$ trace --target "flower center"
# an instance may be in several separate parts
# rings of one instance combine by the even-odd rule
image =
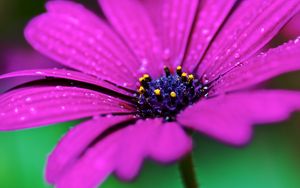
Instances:
[[[137,103],[137,107],[138,115],[143,118],[147,118],[162,117],[167,121],[171,121],[175,120],[176,116],[181,110],[197,101],[202,97],[207,96],[208,91],[208,87],[204,85],[192,74],[188,74],[182,71],[182,67],[178,66],[175,73],[172,74],[168,67],[164,67],[165,75],[157,79],[153,80],[148,74],[144,74],[139,80],[140,82],[140,86],[138,90],[138,94],[135,94],[136,99]]]

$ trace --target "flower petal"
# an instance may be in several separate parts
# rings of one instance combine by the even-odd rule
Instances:
[[[292,112],[296,110],[300,110],[300,92],[282,91],[278,90],[268,91],[261,90],[263,91],[248,92],[238,93],[225,95],[201,101],[179,114],[177,118],[178,122],[189,128],[193,129],[227,143],[237,145],[241,145],[247,143],[251,136],[251,125],[256,124],[260,124],[271,123],[287,119]]]
[[[159,57],[161,54],[161,44],[157,35],[153,24],[145,8],[142,3],[137,0],[98,0],[106,16],[114,27],[129,45],[136,55],[140,60],[142,64],[137,70],[141,73],[148,73],[156,77],[162,73],[163,67],[162,61]]]
[[[142,1],[148,12],[151,17],[160,38],[161,38],[163,50],[162,58],[165,64],[170,66],[174,68],[175,67],[180,64],[183,58],[186,47],[192,26],[196,13],[199,0],[181,1],[183,0],[155,0],[157,1],[149,0],[144,0]]]
[[[42,53],[65,65],[95,76],[104,79],[109,80],[119,85],[134,88],[137,78],[136,71],[140,65],[128,48],[106,23],[82,6],[76,3],[65,1],[54,1],[47,3],[48,12],[37,17],[30,22],[26,28],[25,33],[26,38],[33,47]]]
[[[119,162],[116,171],[117,175],[121,178],[126,180],[130,180],[136,176],[140,168],[145,157],[150,157],[156,160],[164,163],[168,163],[177,160],[182,157],[191,150],[192,146],[192,142],[190,138],[186,135],[183,129],[175,122],[171,123],[163,123],[161,119],[149,119],[138,121],[135,125],[128,127],[124,129],[122,135],[120,149],[118,156]]]
[[[105,88],[110,89],[119,93],[126,94],[130,94],[125,90],[120,88],[114,85],[102,80],[98,79],[94,77],[80,72],[63,69],[36,69],[34,70],[26,70],[14,72],[12,72],[2,75],[0,75],[0,80],[2,79],[20,77],[30,76],[31,77],[47,77],[60,78],[78,81],[82,82],[96,85]]]
[[[299,63],[300,55],[300,37],[294,41],[291,41],[285,44],[274,49],[272,49],[267,52],[251,58],[247,61],[243,62],[239,65],[223,76],[216,82],[212,85],[212,95],[217,94],[224,93],[230,91],[237,90],[251,86],[279,75],[285,73],[292,71],[300,70],[300,61]]]
[[[43,125],[47,125],[60,122],[77,119],[92,116],[96,116],[103,113],[124,112],[131,112],[135,110],[125,102],[115,98],[90,90],[73,87],[63,87],[59,86],[55,87],[45,86],[43,87],[36,87],[16,89],[1,95],[0,100],[1,105],[0,114],[0,123],[1,121],[0,130],[12,130],[36,127]]]
[[[174,122],[169,122],[171,123],[166,123],[161,126],[160,126],[157,137],[151,141],[150,145],[150,154],[151,158],[152,158],[163,163],[169,163],[177,160],[192,150],[192,141],[185,132],[178,124]]]
[[[199,6],[197,14],[194,23],[193,29],[191,33],[190,39],[185,58],[183,63],[184,69],[186,69],[190,72],[195,68],[204,54],[209,45],[213,39],[214,36],[233,7],[236,1],[237,0],[229,0],[225,1],[215,0],[201,0]]]
[[[112,172],[115,166],[115,162],[118,156],[117,157],[116,153],[118,146],[116,143],[120,142],[119,137],[120,139],[120,132],[116,132],[106,137],[98,143],[92,148],[87,151],[75,164],[67,169],[68,171],[63,174],[56,182],[56,187],[61,188],[77,188],[96,187],[104,181]]]
[[[68,168],[77,162],[83,153],[88,151],[89,145],[95,141],[101,135],[108,129],[115,125],[133,118],[132,116],[115,116],[111,117],[100,117],[96,119],[90,120],[76,126],[69,131],[62,139],[51,154],[48,159],[46,171],[46,178],[49,183],[55,184],[59,177],[63,175],[63,173],[68,171]]]
[[[112,132],[104,137],[100,136],[114,124],[125,122],[130,123],[130,117],[117,118],[113,117],[108,119],[104,118],[87,122],[73,129],[61,142],[50,157],[47,170],[47,178],[50,183],[53,183],[59,187],[94,187],[105,179],[110,173],[115,172],[123,179],[130,180],[136,176],[141,167],[143,160],[147,157],[151,157],[161,162],[173,162],[181,157],[191,150],[192,146],[192,141],[185,133],[183,129],[176,123],[168,123],[164,124],[161,119],[156,119],[138,120],[136,123]],[[102,126],[98,125],[100,121]],[[121,125],[115,125],[116,128]],[[72,145],[77,147],[70,147]]]
[[[239,6],[226,23],[216,38],[200,66],[198,70],[198,75],[203,75],[205,80],[209,81],[213,80],[221,74],[228,71],[237,63],[245,60],[259,51],[281,28],[291,17],[297,13],[300,8],[300,0],[294,0],[289,1],[281,0],[259,0],[257,1],[241,1]]]

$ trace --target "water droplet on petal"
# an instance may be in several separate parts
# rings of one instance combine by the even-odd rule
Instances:
[[[25,100],[26,102],[30,102],[32,100],[31,97],[27,97]]]
[[[18,107],[17,109],[16,107],[14,110],[15,113],[18,113],[19,111]]]
[[[240,54],[239,53],[235,53],[234,56],[234,58],[238,59],[239,57],[240,59]]]
[[[171,53],[171,52],[169,48],[166,48],[163,53],[163,59],[166,60],[170,59],[171,55],[170,57]]]

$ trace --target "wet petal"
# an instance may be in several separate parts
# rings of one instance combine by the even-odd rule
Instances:
[[[149,119],[145,120],[140,120],[134,125],[127,128],[123,130],[121,141],[120,150],[118,154],[119,158],[119,162],[116,171],[117,175],[121,178],[126,180],[130,180],[136,176],[140,169],[144,158],[149,157],[161,162],[166,163],[173,162],[177,160],[183,156],[190,151],[192,147],[192,143],[191,139],[187,136],[183,130],[178,124],[174,123],[163,123],[161,119]]]
[[[1,121],[0,130],[12,130],[36,127],[38,126],[45,125],[82,118],[92,116],[94,116],[105,113],[120,112],[129,112],[133,110],[127,103],[118,99],[90,90],[73,87],[60,87],[62,86],[52,87],[49,86],[45,87],[39,87],[23,88],[14,90],[1,95],[0,100],[1,105],[0,114],[0,123]]]
[[[159,57],[161,53],[161,44],[155,31],[154,26],[144,6],[137,0],[98,0],[104,12],[110,22],[128,44],[140,60],[142,64],[137,70],[141,73],[148,73],[154,76],[159,76],[162,72],[163,65],[161,60]]]
[[[150,157],[161,162],[166,163],[176,161],[192,149],[192,141],[178,124],[174,123],[169,123],[163,124],[162,119],[154,119],[140,120],[133,124],[115,131],[99,140],[99,135],[117,122],[123,121],[131,117],[117,118],[119,119],[112,118],[108,119],[102,118],[98,120],[94,120],[84,123],[78,127],[75,127],[62,141],[50,157],[47,170],[47,177],[48,181],[55,184],[59,187],[78,187],[95,186],[100,183],[112,172],[116,172],[119,177],[125,180],[130,180],[136,176],[140,169],[144,159]],[[70,148],[69,145],[75,145],[75,148]],[[96,140],[98,142],[92,141],[94,144],[90,144],[91,140]],[[97,122],[101,122],[101,126],[98,125]],[[83,141],[78,142],[81,137]],[[114,125],[117,127],[120,125]]]
[[[72,166],[67,169],[68,171],[63,174],[57,181],[55,184],[57,188],[77,188],[96,187],[104,181],[112,172],[115,166],[116,161],[118,156],[117,157],[116,153],[118,146],[116,143],[120,142],[119,137],[120,139],[120,132],[116,132],[104,138],[101,142],[97,143],[94,147],[90,149]]]
[[[26,70],[8,73],[3,75],[0,75],[0,80],[2,79],[20,77],[43,77],[41,78],[47,77],[60,78],[78,81],[96,85],[105,88],[110,89],[117,92],[125,94],[130,94],[124,90],[118,87],[105,81],[101,80],[89,75],[80,72],[63,69],[36,69],[34,70]]]
[[[65,65],[100,78],[109,80],[120,85],[135,88],[136,78],[136,71],[140,65],[124,43],[109,27],[106,23],[82,6],[73,2],[61,1],[54,1],[47,3],[48,12],[37,17],[30,22],[26,28],[25,33],[26,38],[33,47],[42,53]]]
[[[46,177],[48,182],[54,185],[61,175],[65,174],[63,173],[68,171],[69,167],[76,163],[82,156],[84,152],[88,152],[89,148],[88,148],[90,144],[94,142],[101,134],[109,128],[115,125],[128,120],[133,117],[129,116],[114,116],[109,117],[100,117],[96,119],[90,120],[76,126],[69,131],[62,139],[51,154],[48,159],[46,171]]]
[[[162,58],[165,64],[174,67],[180,64],[183,58],[186,46],[190,33],[193,22],[197,9],[198,4],[198,0],[183,1],[181,0],[155,0],[157,1],[149,0],[142,0],[143,3],[149,13],[157,31],[158,35],[161,39],[163,48]]]
[[[164,163],[169,163],[177,160],[184,156],[184,155],[192,150],[192,142],[191,138],[189,138],[187,134],[178,124],[174,122],[169,122],[171,123],[166,123],[161,126],[160,127],[157,137],[151,141],[150,145],[150,154],[151,158]]]
[[[235,68],[231,71],[226,74],[222,77],[214,84],[211,95],[217,94],[249,87],[251,86],[267,80],[278,75],[292,71],[300,70],[300,61],[299,63],[300,56],[300,38],[299,38],[274,49],[269,50],[267,53],[263,53],[257,56],[250,58],[248,61],[242,62]]]
[[[261,124],[277,122],[287,119],[292,112],[296,110],[300,110],[300,92],[282,91],[276,90],[266,91],[245,92],[225,95],[201,101],[179,114],[177,119],[179,123],[189,128],[193,129],[227,143],[237,145],[241,145],[247,143],[250,139],[252,130],[251,126],[254,124]]]
[[[183,64],[184,68],[191,72],[196,66],[204,54],[205,50],[207,49],[213,38],[222,24],[228,14],[233,7],[236,0],[229,0],[225,1],[215,0],[201,0],[199,6],[197,14],[194,23],[193,29],[191,34],[190,39],[185,58]]]
[[[300,8],[300,0],[294,0],[289,1],[281,0],[260,0],[258,1],[241,1],[240,5],[235,12],[234,12],[216,38],[200,66],[198,71],[198,75],[203,75],[205,80],[211,81],[219,75],[229,70],[238,63],[247,59],[259,51],[281,28]]]

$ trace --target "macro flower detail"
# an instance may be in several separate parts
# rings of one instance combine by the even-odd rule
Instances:
[[[67,1],[53,1],[46,4],[47,12],[38,16],[29,22],[25,30],[25,38],[36,50],[70,69],[46,69],[24,70],[0,75],[1,80],[17,77],[30,77],[36,79],[13,88],[4,93],[0,97],[1,106],[0,113],[0,131],[7,131],[38,127],[71,120],[86,118],[84,122],[71,129],[61,140],[49,157],[46,168],[46,178],[49,183],[59,187],[94,187],[101,184],[110,174],[114,173],[123,180],[131,180],[136,177],[146,157],[162,163],[169,163],[179,161],[192,151],[192,140],[189,134],[194,131],[205,134],[227,144],[242,145],[250,142],[253,125],[271,123],[287,119],[292,112],[300,109],[300,92],[283,90],[259,89],[254,86],[276,76],[300,69],[300,39],[298,38],[266,52],[260,51],[276,34],[300,9],[300,0],[264,0],[243,1],[229,0],[225,1],[215,0],[157,0],[98,0],[104,14],[99,16],[78,3]]]
[[[148,74],[144,74],[139,80],[141,85],[138,90],[138,94],[135,94],[136,98],[137,116],[144,118],[150,118],[161,117],[168,121],[172,121],[176,119],[177,113],[187,106],[192,104],[207,94],[208,86],[202,84],[199,80],[195,79],[193,74],[188,74],[182,71],[182,67],[178,66],[176,69],[176,73],[172,76],[170,69],[168,67],[164,67],[165,75],[155,80],[153,80]]]

